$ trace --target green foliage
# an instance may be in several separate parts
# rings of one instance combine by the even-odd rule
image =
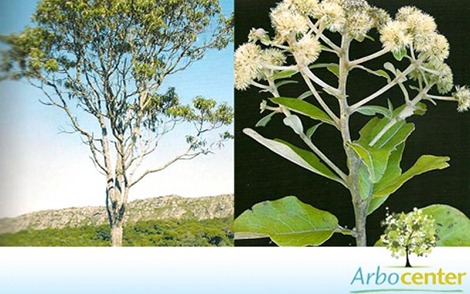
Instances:
[[[323,176],[336,181],[341,182],[341,179],[336,175],[325,165],[324,165],[314,153],[298,148],[294,146],[289,143],[279,140],[272,140],[264,138],[252,129],[244,129],[244,133],[248,135],[269,149],[277,154],[298,165],[306,169]]]
[[[116,55],[133,54],[133,69],[135,77],[159,78],[157,74],[165,74],[163,66],[172,58],[171,54],[160,54],[157,59],[152,51],[139,49],[166,48],[172,46],[186,50],[182,58],[193,59],[201,59],[206,49],[214,48],[219,49],[224,48],[231,39],[232,20],[225,17],[221,12],[218,0],[193,0],[189,1],[179,0],[152,1],[148,0],[73,1],[63,0],[43,0],[38,3],[36,11],[32,18],[35,27],[26,29],[20,34],[3,37],[2,41],[11,46],[11,50],[4,52],[4,63],[9,70],[16,61],[21,68],[20,75],[25,76],[35,75],[44,68],[49,59],[61,57],[57,59],[60,68],[67,68],[83,61],[89,55],[81,55],[87,51],[105,50],[105,58],[113,59]],[[197,35],[208,32],[208,42],[197,42]],[[215,28],[212,32],[209,28]]]
[[[250,238],[270,237],[275,243],[281,246],[316,246],[320,245],[329,239],[338,228],[338,219],[333,215],[328,212],[317,209],[307,204],[303,203],[293,196],[289,196],[275,201],[267,201],[254,205],[251,210],[248,210],[243,213],[235,220],[234,229],[237,233],[237,239]]]
[[[274,111],[272,112],[261,119],[259,120],[255,126],[258,127],[264,127],[270,122],[272,118],[277,112]]]
[[[358,112],[364,115],[370,116],[374,116],[377,114],[381,114],[386,117],[390,118],[392,114],[391,113],[387,108],[379,106],[375,106],[371,105],[373,106],[363,106],[357,109],[357,113]]]
[[[363,163],[367,167],[369,176],[371,183],[376,183],[380,181],[385,172],[390,152],[385,149],[376,149],[368,145],[364,146],[357,143],[351,143],[347,145],[349,145],[356,153],[361,159]]]
[[[405,182],[409,180],[415,176],[429,171],[442,169],[446,168],[450,165],[447,162],[451,159],[448,157],[443,157],[428,155],[422,155],[418,160],[411,168],[404,173],[398,176],[393,179],[386,179],[386,184],[380,183],[374,187],[374,196],[379,197],[389,195],[394,192],[402,186]]]
[[[406,55],[407,57],[407,52],[406,48],[401,48],[400,50],[392,51],[393,55],[394,56],[396,60],[401,61]]]
[[[391,182],[402,174],[402,170],[400,164],[405,146],[405,143],[401,143],[403,144],[398,145],[394,151],[392,151],[388,159],[387,167],[384,174],[382,179],[379,183],[386,185],[390,184]],[[368,210],[368,214],[370,214],[378,208],[388,199],[389,195],[385,195],[383,196],[375,196],[371,199]]]
[[[207,220],[183,219],[140,221],[125,225],[123,229],[123,246],[233,246],[232,219],[229,218]],[[110,230],[109,225],[101,225],[96,227],[92,226],[86,226],[75,228],[68,227],[60,229],[30,230],[25,230],[15,233],[11,233],[0,235],[0,246],[109,246],[110,240]]]
[[[421,209],[423,214],[432,217],[435,221],[438,239],[437,242],[437,246],[470,246],[470,219],[463,213],[457,209],[447,205],[431,205]]]
[[[216,106],[214,100],[195,97],[193,107],[181,104],[173,87],[163,94],[158,94],[157,90],[167,76],[185,69],[191,64],[204,56],[208,49],[223,49],[231,39],[233,22],[223,14],[218,0],[169,0],[159,1],[139,0],[79,1],[57,0],[40,0],[32,18],[33,26],[25,28],[21,33],[0,37],[0,41],[8,47],[1,52],[2,58],[0,69],[3,73],[2,78],[27,79],[47,93],[53,92],[60,97],[44,104],[57,106],[65,110],[68,106],[66,97],[74,99],[85,112],[97,117],[101,114],[110,119],[114,134],[129,132],[138,122],[158,134],[158,127],[166,117],[215,125],[229,125],[233,119],[233,109],[225,104]],[[78,130],[78,121],[72,123],[74,128]],[[124,125],[122,117],[127,117],[128,122]]]
[[[413,123],[409,123],[403,120],[398,120],[397,116],[406,106],[401,106],[393,111],[391,118],[386,117],[382,118],[374,117],[359,131],[360,139],[356,142],[363,146],[369,146],[372,141],[380,132],[387,125],[393,121],[393,125],[372,147],[379,149],[383,149],[388,151],[392,151],[409,137],[415,128]]]
[[[402,173],[400,165],[404,149],[404,143],[414,130],[414,124],[405,122],[404,120],[393,122],[397,119],[397,115],[405,108],[402,106],[393,111],[390,117],[386,116],[382,118],[374,117],[360,130],[360,139],[349,145],[356,153],[368,170],[368,177],[360,175],[362,186],[370,187],[369,181],[374,184],[373,189],[364,188],[365,194],[361,193],[361,198],[366,199],[372,196],[371,202],[369,208],[369,213],[371,213],[387,200],[386,199],[407,181],[415,176],[432,170],[448,168],[448,157],[441,157],[429,155],[421,156],[412,168]],[[380,131],[391,122],[395,123],[372,147],[370,144]],[[415,113],[419,115],[423,115],[426,107],[420,107]]]
[[[406,255],[407,259],[407,266],[410,266],[408,258],[412,252],[418,256],[422,256],[431,252],[437,241],[435,221],[433,217],[422,212],[424,211],[416,209],[408,214],[402,213],[395,213],[388,215],[383,224],[386,228],[384,233],[381,237],[382,243],[392,252],[392,256],[397,258]]]
[[[293,111],[309,117],[315,120],[318,120],[328,124],[334,125],[332,120],[324,111],[317,107],[305,101],[299,99],[293,98],[277,97],[279,98],[275,98],[269,99],[275,103],[284,106]]]

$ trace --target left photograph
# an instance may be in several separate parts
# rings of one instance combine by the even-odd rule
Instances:
[[[0,3],[0,154],[0,246],[233,246],[233,106],[233,1],[229,0],[53,0],[19,1],[7,0]]]

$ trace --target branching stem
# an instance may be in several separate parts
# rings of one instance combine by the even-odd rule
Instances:
[[[350,62],[351,67],[352,66],[355,66],[371,60],[386,54],[390,52],[390,50],[383,48],[383,49],[372,54]]]
[[[415,63],[413,63],[408,66],[404,71],[393,80],[385,86],[380,89],[374,93],[363,99],[350,107],[350,112],[352,113],[356,111],[360,107],[364,105],[385,93],[386,92],[399,83],[401,79],[410,73],[417,68],[422,61],[424,59],[420,59]]]
[[[428,86],[422,91],[410,102],[407,105],[404,109],[391,120],[385,126],[374,138],[369,144],[370,146],[374,146],[377,142],[377,141],[381,139],[385,133],[393,127],[396,123],[405,119],[411,115],[412,115],[414,111],[414,107],[425,97],[427,93],[434,84],[432,84]]]

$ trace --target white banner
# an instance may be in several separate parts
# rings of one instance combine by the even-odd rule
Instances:
[[[404,268],[405,260],[392,258],[385,248],[322,247],[314,248],[246,248],[0,248],[0,259],[2,263],[0,275],[2,293],[181,293],[225,293],[326,293],[412,293],[416,292],[453,293],[465,293],[470,291],[470,247],[437,248],[427,257],[411,256],[412,268]]]

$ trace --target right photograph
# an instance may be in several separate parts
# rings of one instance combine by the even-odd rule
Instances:
[[[437,246],[470,246],[470,113],[470,63],[468,30],[470,8],[465,1],[405,0],[390,1],[336,0],[257,0],[235,0],[235,220],[234,224],[235,246],[385,246],[396,256],[404,256],[409,267],[408,255],[424,256]]]

